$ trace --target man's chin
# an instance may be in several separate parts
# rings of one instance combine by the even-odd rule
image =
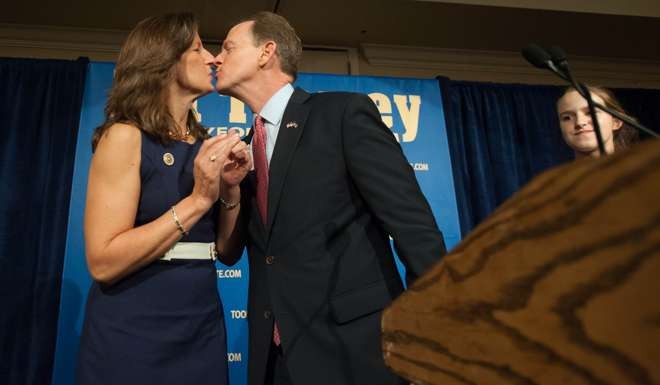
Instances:
[[[224,87],[221,85],[217,83],[216,82],[215,88],[214,86],[216,92],[220,94],[227,95],[229,94],[229,92],[226,87]]]

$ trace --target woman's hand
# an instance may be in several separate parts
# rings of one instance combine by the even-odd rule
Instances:
[[[204,141],[194,161],[194,184],[193,191],[191,195],[200,207],[206,211],[218,200],[220,187],[220,181],[221,175],[225,166],[233,162],[230,158],[233,149],[240,141],[240,137],[236,134],[232,134],[226,135],[219,135]]]

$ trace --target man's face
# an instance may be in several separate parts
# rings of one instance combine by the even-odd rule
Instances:
[[[254,78],[259,68],[259,60],[262,50],[260,46],[255,46],[251,29],[253,22],[249,21],[238,24],[231,29],[224,40],[220,53],[215,57],[216,73],[217,77],[216,86],[217,91],[224,94],[234,95],[241,86]]]

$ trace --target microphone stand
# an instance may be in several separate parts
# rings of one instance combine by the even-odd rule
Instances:
[[[592,125],[594,129],[596,136],[600,155],[602,156],[606,155],[606,151],[598,119],[596,113],[596,104],[593,100],[591,93],[585,85],[576,81],[565,58],[559,59],[559,65],[566,77],[561,76],[565,79],[568,78],[569,81],[579,94],[585,98],[588,104],[589,111],[592,121]],[[599,106],[603,109],[604,109],[604,106]],[[604,111],[608,112],[609,108]],[[555,59],[554,54],[552,59]],[[554,61],[549,62],[554,64]]]
[[[583,92],[581,93],[587,101],[590,115],[592,119],[592,123],[596,136],[600,155],[602,156],[606,155],[606,149],[605,149],[599,122],[597,118],[596,111],[596,104],[593,99],[591,93],[588,88],[581,83],[577,83],[571,75],[570,77],[573,82],[574,86],[578,86],[581,87]]]

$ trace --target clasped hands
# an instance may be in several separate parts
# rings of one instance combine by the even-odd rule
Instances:
[[[248,145],[240,139],[237,131],[232,130],[225,134],[220,134],[204,141],[194,161],[194,181],[193,194],[200,198],[204,204],[210,206],[218,200],[221,186],[228,189],[232,189],[238,186],[243,179],[252,168],[252,159]]]

